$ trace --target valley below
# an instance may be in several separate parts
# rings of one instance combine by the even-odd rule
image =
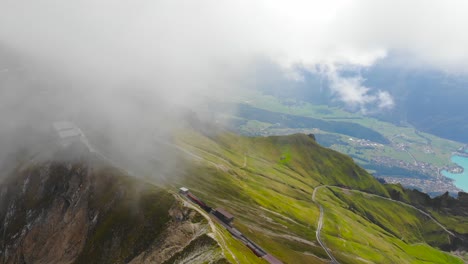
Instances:
[[[463,185],[457,185],[451,177],[447,177],[442,171],[449,171],[454,174],[463,172],[463,168],[451,160],[452,156],[463,152],[465,144],[437,137],[417,130],[408,124],[399,126],[357,113],[352,113],[324,105],[313,105],[309,103],[282,99],[252,91],[230,101],[216,105],[221,113],[226,109],[226,105],[232,104],[239,109],[234,115],[225,115],[221,114],[217,117],[231,124],[231,128],[238,133],[250,136],[285,135],[297,133],[313,133],[320,144],[351,156],[357,163],[365,168],[376,177],[391,183],[400,183],[409,188],[414,188],[435,195],[439,195],[447,191],[455,196],[458,191],[467,191]]]

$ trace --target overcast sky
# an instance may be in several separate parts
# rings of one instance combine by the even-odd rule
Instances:
[[[217,95],[228,96],[243,88],[243,78],[250,77],[258,59],[267,60],[279,66],[286,77],[296,81],[301,81],[299,68],[322,74],[329,82],[336,99],[364,109],[369,105],[383,109],[395,107],[393,97],[381,87],[365,87],[359,72],[391,54],[398,54],[400,67],[432,68],[451,74],[467,74],[468,61],[468,1],[380,1],[376,0],[362,1],[330,0],[326,1],[224,0],[163,0],[86,0],[74,1],[52,0],[0,0],[0,45],[34,62],[34,70],[38,75],[25,84],[10,81],[0,88],[0,104],[3,120],[29,120],[34,112],[62,109],[91,112],[92,106],[84,106],[83,99],[94,102],[95,110],[116,124],[139,119],[152,111],[161,112],[148,107],[162,101],[168,101],[191,108],[200,103],[198,95]],[[46,100],[28,96],[39,87],[58,89]],[[342,68],[355,70],[356,74],[343,76]],[[7,65],[0,72],[0,78],[5,78],[9,69]],[[133,97],[137,93],[147,101],[144,105]]]
[[[332,82],[332,88],[340,99],[350,104],[380,101],[383,108],[392,106],[391,97],[377,87],[363,87],[359,76],[344,80],[339,73],[340,66],[368,67],[391,52],[405,55],[403,64],[430,66],[451,73],[465,73],[468,65],[468,1],[375,1],[315,1],[235,0],[192,1],[176,0],[160,1],[140,0],[136,1],[106,0],[59,1],[55,0],[30,1],[20,0],[0,0],[0,41],[21,51],[48,61],[59,69],[81,74],[94,80],[120,82],[128,78],[154,82],[158,89],[164,90],[165,96],[179,98],[194,91],[198,92],[215,86],[224,89],[232,80],[241,76],[249,63],[259,56],[268,58],[282,66],[286,74],[294,77],[293,66],[301,65],[313,69],[318,63]]]

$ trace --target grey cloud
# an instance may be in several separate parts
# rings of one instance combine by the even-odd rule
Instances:
[[[323,72],[331,81],[331,86],[339,100],[365,108],[372,104],[384,109],[394,106],[391,96],[379,87],[364,87],[359,75],[348,77],[339,73],[344,64],[364,69],[395,50],[409,55],[402,65],[421,64],[452,72],[466,72],[468,39],[466,33],[468,29],[467,4],[463,1],[319,1],[232,1],[224,0],[212,1],[164,0],[160,1],[140,0],[136,1],[108,0],[57,1],[0,0],[0,44],[18,54],[22,61],[15,80],[9,79],[2,82],[0,103],[4,110],[14,115],[1,115],[1,119],[15,128],[15,122],[80,116],[93,117],[96,123],[103,124],[118,137],[112,140],[119,142],[130,129],[134,134],[161,129],[152,125],[166,109],[161,102],[168,102],[190,108],[196,108],[204,103],[204,97],[228,96],[243,88],[243,80],[258,57],[265,57],[281,66],[286,74],[297,80],[301,79],[293,69],[299,64],[312,71],[317,68],[334,69]],[[0,78],[14,70],[0,68]],[[128,121],[132,126],[121,126]]]

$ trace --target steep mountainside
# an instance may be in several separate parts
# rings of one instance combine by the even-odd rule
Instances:
[[[95,160],[88,159],[79,161],[51,161],[23,164],[7,177],[0,186],[0,236],[0,263],[164,263],[175,263],[190,259],[190,263],[222,263],[226,262],[219,246],[216,241],[207,235],[210,230],[207,220],[192,209],[186,207],[169,192],[127,175],[121,171]]]
[[[353,113],[345,111],[338,107],[333,107],[308,103],[299,98],[293,99],[289,96],[271,96],[257,92],[246,92],[242,95],[232,99],[233,104],[226,103],[212,104],[219,114],[219,119],[228,119],[231,129],[245,135],[252,136],[287,135],[295,133],[314,133],[319,143],[352,157],[360,165],[373,174],[392,183],[401,183],[409,188],[416,188],[434,196],[442,194],[447,190],[453,195],[462,190],[455,186],[452,180],[443,176],[439,171],[457,169],[450,159],[454,152],[460,151],[463,146],[462,142],[457,142],[441,138],[421,131],[416,127],[406,123],[398,125],[383,121],[365,114],[358,112]],[[227,110],[236,108],[235,113]]]
[[[176,139],[177,146],[193,165],[175,184],[185,185],[210,204],[224,207],[236,216],[235,226],[257,243],[286,263],[325,263],[329,261],[329,257],[318,241],[316,233],[320,220],[320,205],[324,208],[323,227],[319,236],[337,260],[341,263],[461,263],[462,259],[442,250],[463,252],[466,248],[468,228],[461,223],[468,221],[467,215],[455,214],[441,204],[438,211],[420,204],[409,195],[410,191],[395,185],[383,185],[352,161],[349,157],[322,147],[315,142],[314,137],[301,134],[255,138],[241,137],[227,132],[213,133],[212,129],[206,127],[183,131]],[[401,203],[393,196],[399,192]],[[315,203],[311,195],[316,191]]]
[[[384,185],[353,162],[352,158],[316,144],[314,135],[297,134],[288,136],[243,137],[194,121],[177,132],[171,142],[156,142],[154,153],[162,154],[157,144],[163,144],[177,166],[168,177],[158,178],[157,164],[142,169],[139,165],[155,163],[152,154],[128,167],[135,175],[143,175],[145,179],[127,176],[125,171],[109,166],[110,161],[97,152],[71,158],[62,153],[21,163],[5,177],[0,186],[0,218],[2,222],[0,246],[2,263],[266,263],[194,204],[151,183],[174,190],[183,185],[210,206],[224,208],[235,216],[234,227],[270,254],[285,263],[329,263],[332,258],[341,263],[463,263],[466,258],[468,235],[466,208],[466,194],[462,193],[456,199],[446,195],[431,199],[427,194],[405,189],[398,185]],[[93,143],[92,134],[88,139]],[[131,164],[123,161],[118,164]]]

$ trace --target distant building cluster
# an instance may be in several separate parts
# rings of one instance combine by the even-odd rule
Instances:
[[[379,143],[376,143],[366,139],[360,139],[356,138],[356,139],[349,137],[348,140],[358,145],[358,146],[365,147],[380,148],[384,147],[384,145]]]
[[[409,162],[384,156],[375,156],[370,160],[374,163],[388,167],[397,167],[406,169],[410,171],[415,171],[428,176],[435,178],[439,178],[439,168],[432,164],[425,162],[419,161],[413,162]]]
[[[454,186],[453,182],[443,178],[438,178],[426,180],[424,179],[406,178],[382,177],[388,183],[396,184],[399,183],[406,187],[406,188],[415,189],[428,193],[443,193],[447,191],[450,193],[457,193],[463,191],[455,186]]]

